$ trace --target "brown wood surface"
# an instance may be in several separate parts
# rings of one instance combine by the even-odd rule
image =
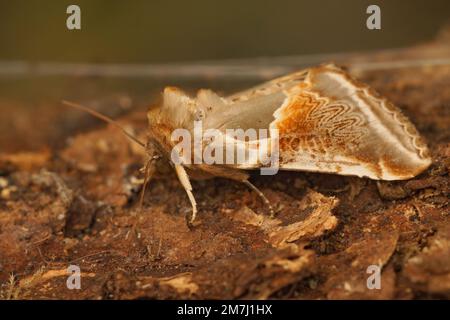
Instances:
[[[8,84],[0,101],[0,268],[1,298],[121,299],[146,298],[201,298],[384,299],[450,298],[450,64],[445,63],[450,56],[449,36],[444,33],[433,43],[400,50],[345,56],[336,60],[401,108],[428,142],[434,162],[426,172],[411,180],[398,182],[383,182],[325,174],[282,172],[273,177],[253,176],[252,180],[265,194],[278,211],[277,219],[270,219],[260,199],[243,185],[222,179],[194,182],[193,187],[199,204],[198,225],[189,231],[183,218],[191,206],[169,165],[161,165],[150,183],[138,224],[138,236],[129,233],[138,216],[139,170],[143,163],[142,152],[112,127],[105,127],[87,116],[65,109],[58,103],[61,98],[82,102],[112,116],[122,115],[119,121],[144,139],[146,124],[144,108],[158,101],[158,92],[163,84],[184,84],[190,88],[207,85],[228,92],[261,79],[255,76],[244,79],[231,79],[213,73],[209,79],[197,71],[190,79],[176,79],[176,74],[162,79],[143,78],[123,79],[82,76],[45,77],[41,82],[25,76],[12,80],[3,75],[0,81]],[[287,71],[322,61],[300,61],[285,59],[258,64],[261,69]],[[68,290],[66,269],[71,264],[80,266],[82,273],[81,290]],[[381,290],[369,290],[366,285],[369,265],[382,267]]]

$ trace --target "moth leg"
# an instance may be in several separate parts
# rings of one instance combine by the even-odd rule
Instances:
[[[275,216],[275,212],[269,201],[261,191],[254,185],[248,180],[243,180],[241,181],[251,189],[257,193],[257,194],[263,201],[268,207],[270,213],[270,217],[274,218],[273,217]]]
[[[192,192],[192,187],[188,176],[183,166],[178,164],[175,164],[175,170],[176,172],[180,182],[184,188],[187,194],[192,206],[192,214],[190,218],[189,219],[186,215],[186,220],[189,227],[193,225],[192,224],[195,220],[197,213],[197,204]]]
[[[154,163],[158,158],[155,156],[151,156],[147,161],[145,165],[141,170],[144,174],[144,179],[141,191],[140,192],[139,207],[136,218],[131,230],[133,235],[137,233],[137,227],[143,211],[144,198],[147,186],[150,179],[153,174],[155,169],[154,167]]]
[[[142,187],[140,194],[139,205],[139,214],[142,212],[143,208],[145,192],[151,175],[150,171],[152,162],[153,162],[152,159],[149,159],[146,163],[145,167],[143,168],[144,174],[144,179]]]
[[[139,213],[141,213],[143,209],[144,198],[146,190],[147,187],[149,182],[155,171],[155,165],[156,161],[161,157],[158,155],[154,155],[150,157],[149,158],[144,167],[139,170],[144,174],[144,179],[142,188],[140,193],[139,206]]]

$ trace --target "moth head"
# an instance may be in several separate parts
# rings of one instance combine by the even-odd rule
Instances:
[[[159,108],[154,108],[148,111],[147,116],[149,124],[149,142],[162,154],[167,156],[169,155],[174,144],[171,137],[173,132],[178,129],[184,129],[191,130],[194,126],[194,122],[200,120],[204,115],[204,114],[199,107],[196,99],[192,98],[180,89],[173,87],[166,87],[163,92],[163,101]]]
[[[162,106],[159,111],[159,116],[155,119],[148,119],[153,121],[155,120],[162,124],[170,126],[174,129],[179,128],[184,128],[189,129],[193,125],[194,121],[202,120],[204,116],[203,108],[200,107],[196,99],[192,98],[180,89],[173,87],[165,87],[163,94],[163,101]]]

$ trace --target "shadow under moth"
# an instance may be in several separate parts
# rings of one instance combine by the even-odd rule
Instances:
[[[188,225],[192,225],[198,211],[190,180],[214,177],[224,177],[245,183],[261,197],[273,216],[274,212],[266,197],[249,181],[249,170],[265,167],[258,157],[246,157],[244,161],[224,162],[219,164],[197,161],[195,151],[181,153],[175,152],[184,161],[174,161],[174,153],[180,141],[173,138],[173,132],[181,128],[195,135],[196,124],[201,123],[201,130],[213,129],[223,143],[224,148],[237,145],[247,153],[262,144],[274,145],[275,136],[269,134],[264,138],[241,138],[228,135],[228,129],[266,129],[277,133],[277,169],[282,170],[319,172],[362,177],[378,180],[399,180],[410,179],[425,170],[432,162],[426,145],[414,126],[394,105],[364,84],[353,79],[347,72],[332,64],[327,64],[296,72],[267,82],[247,90],[225,97],[220,96],[210,90],[201,90],[192,98],[177,88],[169,87],[164,89],[162,105],[148,112],[148,143],[141,142],[121,128],[125,134],[147,150],[148,160],[144,168],[145,177],[141,195],[141,201],[156,160],[164,157],[172,164],[180,181],[188,196],[192,206],[192,213],[186,217]],[[88,108],[65,101],[64,104],[86,111],[107,122],[117,125],[114,121]],[[199,147],[207,148],[211,141],[203,138]]]

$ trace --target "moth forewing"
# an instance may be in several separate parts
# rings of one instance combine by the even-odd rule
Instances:
[[[273,125],[280,130],[280,169],[314,171],[358,176],[384,180],[400,180],[412,178],[427,168],[431,162],[426,146],[412,123],[395,107],[385,99],[380,97],[367,86],[354,80],[345,72],[332,65],[328,65],[310,69],[304,82],[285,91],[286,97],[285,103],[274,113],[275,119]]]

